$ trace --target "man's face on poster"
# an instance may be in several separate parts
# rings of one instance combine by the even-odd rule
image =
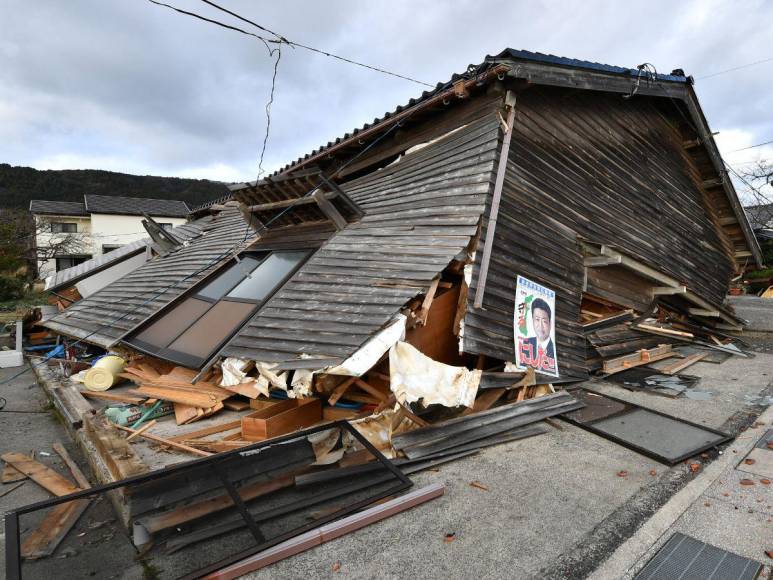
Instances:
[[[539,342],[544,342],[549,338],[551,326],[550,314],[542,308],[534,308],[532,317],[534,330],[537,338]]]

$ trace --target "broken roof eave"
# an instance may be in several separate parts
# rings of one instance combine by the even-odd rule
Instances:
[[[726,169],[706,119],[699,104],[697,96],[691,84],[687,86],[684,100],[688,107],[691,116],[700,132],[699,138],[704,145],[714,167],[722,182],[723,189],[739,224],[743,232],[746,243],[753,256],[758,267],[762,267],[764,262],[761,249],[749,221]]]
[[[629,94],[635,81],[640,80],[635,94],[653,97],[677,99],[685,105],[715,170],[722,183],[724,192],[744,235],[745,242],[757,265],[761,266],[763,262],[761,250],[735,190],[724,168],[722,160],[692,86],[692,78],[684,76],[659,74],[652,78],[634,69],[628,69],[508,49],[496,56],[487,56],[483,64],[491,64],[492,67],[472,79],[451,81],[425,94],[414,104],[406,108],[399,108],[393,113],[384,116],[373,124],[351,132],[335,142],[319,148],[305,157],[287,166],[275,174],[274,178],[287,176],[323,159],[352,144],[379,133],[419,109],[427,107],[457,90],[456,83],[481,83],[504,75],[512,79],[524,80],[532,84]],[[270,177],[260,183],[256,182],[240,184],[232,187],[232,192],[270,183]]]

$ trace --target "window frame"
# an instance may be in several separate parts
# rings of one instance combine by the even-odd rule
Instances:
[[[305,248],[287,249],[256,249],[243,252],[239,255],[238,260],[248,257],[259,260],[253,271],[257,270],[271,255],[288,252],[302,252],[304,256],[275,286],[263,300],[255,300],[240,298],[231,298],[226,295],[247,278],[243,277],[235,283],[218,299],[202,296],[198,293],[219,277],[227,274],[230,269],[239,263],[235,258],[218,268],[214,276],[206,277],[169,304],[130,331],[121,341],[133,348],[148,355],[164,359],[189,368],[200,369],[220,351],[241,329],[245,322],[252,318],[289,280],[308,260],[317,248]],[[210,350],[205,358],[168,348],[221,301],[226,301],[252,304],[253,308],[244,318],[242,323],[238,325]],[[194,299],[209,303],[210,307],[168,341],[166,347],[161,347],[135,337],[150,327],[188,299]],[[262,254],[261,258],[254,257]]]
[[[72,268],[93,258],[92,256],[85,254],[75,254],[71,255],[67,254],[68,255],[61,255],[52,257],[55,261],[55,271],[57,272]],[[69,266],[64,267],[60,269],[60,260],[69,260],[73,262],[77,261],[77,263],[73,263]]]
[[[50,234],[63,234],[78,233],[78,224],[75,222],[49,222],[50,230]],[[67,228],[72,225],[72,230]]]

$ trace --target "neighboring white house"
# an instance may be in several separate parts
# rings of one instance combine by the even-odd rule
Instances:
[[[44,256],[38,265],[39,278],[43,279],[50,275],[146,237],[148,234],[142,223],[143,217],[147,215],[164,227],[169,229],[185,223],[190,210],[184,201],[95,195],[85,195],[83,203],[40,200],[30,200],[30,210],[36,222],[36,245]]]

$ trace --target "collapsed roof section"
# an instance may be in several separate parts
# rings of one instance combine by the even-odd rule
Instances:
[[[80,338],[106,348],[112,345],[125,333],[162,308],[184,291],[217,269],[242,245],[246,245],[254,239],[255,233],[248,225],[238,207],[229,206],[219,212],[174,229],[175,235],[183,241],[180,247],[166,255],[147,262],[137,269],[89,297],[76,303],[61,314],[45,322],[45,326],[55,331]]]
[[[412,298],[427,291],[433,279],[455,258],[467,248],[475,234],[492,185],[494,165],[500,136],[498,121],[489,115],[474,121],[418,151],[406,155],[396,163],[344,184],[345,193],[365,212],[362,219],[336,234],[316,253],[236,336],[223,350],[222,355],[281,364],[282,368],[325,366],[342,362],[391,319]]]

